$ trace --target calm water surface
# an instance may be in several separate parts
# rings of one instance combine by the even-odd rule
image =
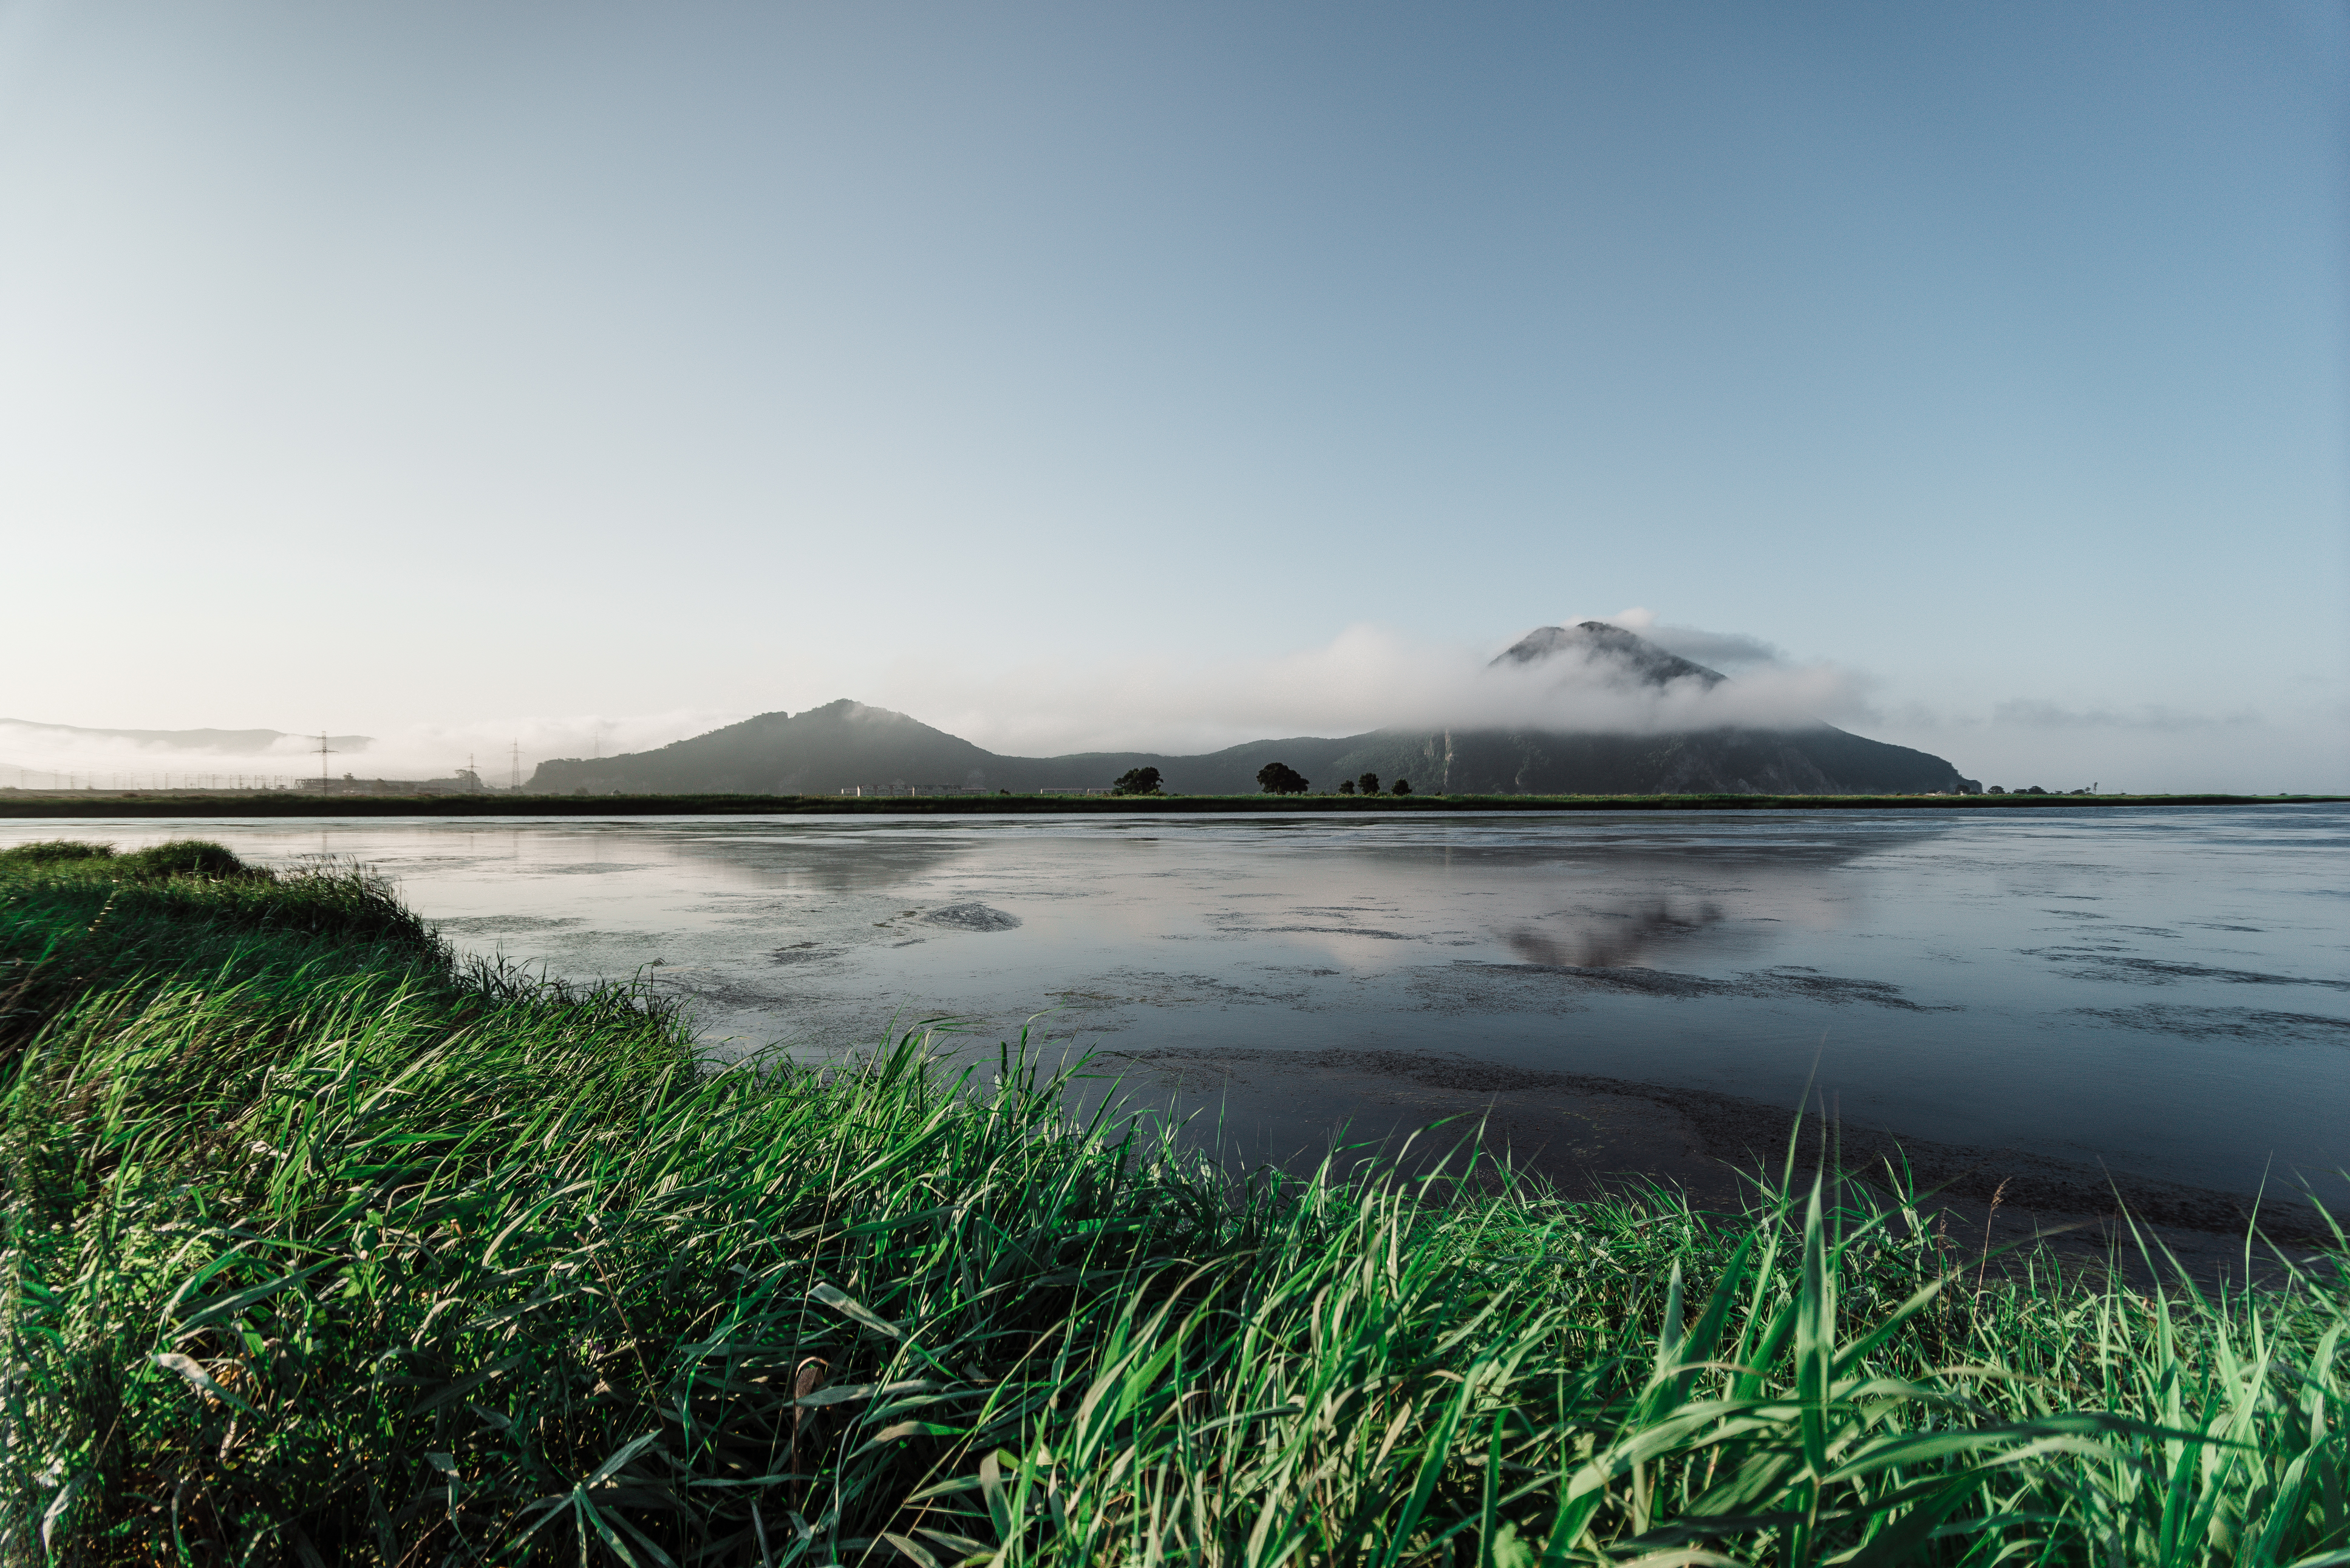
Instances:
[[[68,833],[132,846],[195,834],[272,864],[327,854],[374,863],[462,950],[524,960],[569,978],[650,976],[692,997],[704,1038],[722,1052],[783,1041],[807,1056],[874,1042],[889,1023],[953,1013],[993,1039],[1033,1018],[1045,1036],[1112,1047],[1412,1050],[1795,1103],[1812,1080],[1849,1118],[1950,1143],[2012,1145],[2181,1181],[2225,1187],[2350,1167],[2350,814],[2334,805],[2225,809],[1136,819],[1087,817],[32,823],[0,823],[0,844]]]

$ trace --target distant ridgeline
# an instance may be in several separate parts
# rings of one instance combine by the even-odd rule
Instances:
[[[827,794],[891,784],[1012,791],[1100,788],[1133,768],[1157,767],[1170,794],[1256,794],[1258,770],[1283,762],[1323,790],[1366,772],[1409,781],[1417,792],[1457,794],[1830,794],[1977,792],[1944,758],[1866,739],[1823,723],[1783,729],[1723,728],[1685,732],[1610,733],[1507,729],[1385,730],[1340,738],[1298,737],[1252,742],[1200,756],[1094,752],[1045,759],[999,755],[900,713],[843,700],[797,714],[768,713],[653,751],[596,760],[552,760],[542,763],[525,788],[544,793]],[[1570,652],[1625,684],[1664,685],[1690,679],[1712,687],[1727,678],[1603,622],[1533,632],[1493,661],[1526,665]]]

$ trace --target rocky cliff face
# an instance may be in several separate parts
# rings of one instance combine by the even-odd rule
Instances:
[[[1721,728],[1670,733],[1611,733],[1499,728],[1377,732],[1341,738],[1305,737],[1253,742],[1205,755],[1103,753],[1036,759],[996,754],[902,714],[844,700],[797,714],[770,713],[646,753],[544,763],[526,787],[540,792],[835,794],[849,787],[902,784],[1010,789],[1104,787],[1130,768],[1157,767],[1172,794],[1256,794],[1255,773],[1269,762],[1285,762],[1324,790],[1368,770],[1389,781],[1407,777],[1423,794],[1852,794],[1958,792],[1973,787],[1943,758],[1866,739],[1823,723],[1781,729]],[[1503,669],[1571,660],[1575,677],[1639,689],[1692,680],[1709,691],[1729,678],[1604,622],[1532,631],[1492,661]]]

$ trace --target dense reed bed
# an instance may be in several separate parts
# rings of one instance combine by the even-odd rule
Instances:
[[[988,1071],[949,1073],[918,1031],[823,1073],[776,1063],[704,1072],[678,1017],[629,989],[571,990],[458,965],[380,883],[352,869],[269,876],[203,845],[115,857],[54,844],[0,855],[0,1048],[6,1068],[7,1343],[0,1554],[21,1563],[2350,1563],[2344,1280],[2334,1262],[2250,1294],[2067,1277],[2046,1255],[2000,1265],[1951,1253],[1894,1180],[1758,1194],[1746,1215],[1700,1216],[1668,1196],[1570,1203],[1491,1166],[1434,1178],[1234,1176],[1133,1125],[1072,1123],[1060,1085],[1006,1045]]]

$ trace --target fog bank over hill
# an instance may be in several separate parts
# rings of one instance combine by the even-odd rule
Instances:
[[[651,752],[602,759],[563,759],[542,763],[528,786],[540,791],[819,793],[895,784],[1026,790],[1103,786],[1131,767],[1157,767],[1170,790],[1188,794],[1254,794],[1258,768],[1280,761],[1326,787],[1366,771],[1441,793],[1727,793],[1823,794],[1960,790],[1970,785],[1942,758],[1850,735],[1799,706],[1800,682],[1739,682],[1617,626],[1594,620],[1536,629],[1481,666],[1426,668],[1384,658],[1383,645],[1364,645],[1353,665],[1323,658],[1290,671],[1293,680],[1323,671],[1348,686],[1339,703],[1371,700],[1359,685],[1364,667],[1387,682],[1381,705],[1391,722],[1357,734],[1254,740],[1200,754],[1106,750],[1046,757],[997,753],[899,712],[844,700],[797,714],[769,713]],[[1282,694],[1258,692],[1253,701],[1277,711]]]
[[[0,718],[0,786],[16,784],[20,771],[62,784],[64,776],[94,780],[98,787],[141,787],[166,776],[179,782],[195,776],[315,778],[320,769],[317,735],[260,728],[130,729],[69,725]],[[525,777],[543,756],[570,753],[611,753],[643,749],[710,730],[741,717],[740,711],[704,708],[623,716],[583,714],[486,719],[465,723],[399,725],[377,734],[331,733],[327,764],[334,775],[418,779],[449,775],[473,758],[483,777],[494,786],[508,783],[517,748]]]
[[[1918,751],[1962,759],[1962,772],[1991,784],[2162,791],[2322,792],[2350,789],[2350,706],[2322,667],[2293,668],[2213,707],[2182,695],[2169,707],[2122,706],[2109,665],[2052,660],[2031,687],[1988,705],[1924,701],[1880,683],[1875,670],[1797,658],[1751,634],[1668,624],[1641,607],[1595,618],[1731,679],[1721,685],[1684,681],[1664,689],[1627,680],[1584,657],[1510,670],[1490,670],[1495,649],[1413,638],[1379,626],[1356,625],[1322,646],[1261,657],[1202,659],[1150,649],[1021,666],[1001,674],[976,673],[955,662],[910,656],[875,673],[865,700],[912,714],[998,753],[1035,756],[1092,749],[1197,755],[1263,735],[1340,735],[1409,726],[1668,732],[1721,722],[1769,728],[1822,720]],[[1961,642],[1950,649],[1953,667],[1971,667],[1980,647]]]
[[[266,759],[317,753],[320,737],[260,728],[234,730],[210,728],[171,730],[95,728],[0,718],[0,745],[17,752],[78,753],[98,756],[173,758],[190,755]],[[327,743],[338,750],[360,750],[370,744],[372,737],[352,734],[326,736]]]
[[[1825,720],[1929,757],[1961,757],[1966,774],[1990,784],[2118,791],[2327,791],[2350,787],[2350,711],[2295,687],[2295,671],[2227,711],[2117,706],[2081,689],[2090,671],[2052,666],[2043,690],[1977,711],[1894,700],[1847,666],[1797,661],[1754,636],[1664,624],[1642,609],[1540,628],[1502,650],[1421,639],[1365,625],[1305,650],[1219,659],[1164,647],[1094,651],[993,674],[982,660],[875,660],[849,689],[978,754],[944,773],[955,757],[920,751],[884,772],[881,753],[840,753],[841,784],[958,782],[997,761],[993,787],[1096,786],[1129,765],[1159,765],[1173,788],[1204,790],[1211,775],[1253,790],[1255,763],[1238,768],[1263,737],[1295,738],[1284,760],[1320,783],[1367,769],[1434,788],[1449,732],[1455,774],[1504,789],[1526,766],[1523,742],[1478,742],[1477,735],[1610,735],[1611,763],[1587,754],[1582,776],[1658,781],[1693,766],[1688,746],[1662,761],[1661,738],[1721,731],[1793,733],[1822,777],[1846,781],[1858,762],[1822,763]],[[490,788],[531,776],[546,758],[622,782],[634,765],[619,762],[750,722],[745,709],[683,705],[640,713],[571,712],[368,726],[375,734],[332,733],[331,771],[369,780],[446,778],[472,759]],[[274,728],[109,728],[0,718],[0,785],[89,783],[99,788],[317,774],[316,735]],[[676,778],[730,776],[763,791],[802,768],[750,751],[718,766],[708,754]],[[778,671],[776,695],[797,705],[833,696],[835,677],[794,667]],[[1754,756],[1731,765],[1714,745],[1693,776],[1790,778]],[[189,719],[242,721],[249,710],[191,711]],[[338,731],[374,714],[329,710]],[[1203,771],[1195,760],[1229,752],[1233,764]],[[1100,778],[1098,763],[1110,756],[1134,759]]]
[[[1866,679],[1832,663],[1792,663],[1755,638],[1654,625],[1647,611],[1627,610],[1600,623],[1638,636],[1661,653],[1728,667],[1734,680],[1651,681],[1588,639],[1565,634],[1587,617],[1556,628],[1565,639],[1539,662],[1495,659],[1493,648],[1416,639],[1379,626],[1354,625],[1323,645],[1281,654],[1217,658],[1171,650],[1121,651],[1117,657],[1060,659],[979,675],[950,661],[926,659],[889,667],[866,689],[879,704],[914,713],[1000,753],[1036,755],[1097,748],[1201,754],[1261,735],[1347,734],[1385,728],[1489,727],[1650,733],[1731,725],[1763,728],[1869,719]]]
[[[87,727],[0,717],[0,785],[49,787],[92,782],[97,787],[153,787],[168,780],[186,788],[192,780],[215,776],[233,784],[317,774],[319,738],[265,728],[172,730]],[[325,738],[336,758],[365,752],[372,737],[357,734],[329,734]]]

